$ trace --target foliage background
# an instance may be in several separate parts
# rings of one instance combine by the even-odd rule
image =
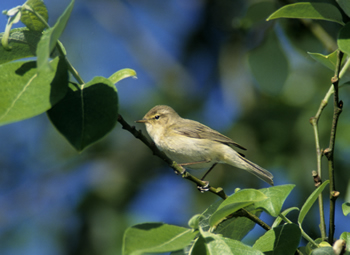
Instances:
[[[279,7],[282,2],[268,1],[221,0],[217,1],[189,0],[109,1],[77,0],[70,20],[61,40],[67,49],[69,58],[86,82],[97,75],[108,77],[117,70],[128,67],[137,71],[138,79],[126,79],[117,84],[120,98],[120,112],[129,123],[141,118],[155,104],[166,104],[172,106],[184,117],[198,120],[227,135],[247,148],[246,157],[269,170],[275,175],[275,185],[295,183],[296,187],[285,206],[300,206],[314,189],[311,172],[316,166],[314,138],[309,118],[315,114],[321,100],[329,88],[332,72],[311,59],[305,52],[329,53],[299,20],[282,20],[278,22],[265,22],[266,17]],[[185,225],[193,214],[200,213],[218,198],[210,194],[202,194],[190,183],[173,174],[172,170],[152,154],[146,147],[118,125],[108,136],[79,155],[52,126],[44,114],[34,118],[0,127],[0,254],[120,254],[123,231],[135,223],[149,221],[161,221],[171,224]],[[349,178],[350,144],[349,89],[345,87],[339,94],[345,105],[338,127],[336,150],[336,186],[342,196],[337,200],[336,237],[349,225],[350,220],[341,214],[340,206],[344,199],[349,200]],[[227,166],[218,166],[208,179],[215,186],[222,186],[229,195],[237,188],[259,188],[267,185],[251,175]],[[333,109],[330,103],[320,119],[320,139],[322,148],[327,147]],[[49,16],[49,23],[53,24],[68,4],[68,0],[60,1],[46,0]],[[304,229],[313,237],[317,236],[318,215],[315,207],[314,214],[306,219]],[[331,36],[335,37],[340,26],[336,24],[317,22],[322,25]],[[24,2],[14,0],[0,2],[0,10],[9,9]],[[264,232],[257,227],[244,241],[249,244],[254,236]],[[5,27],[6,19],[4,15],[0,20],[0,27]],[[264,221],[272,221],[264,214]]]

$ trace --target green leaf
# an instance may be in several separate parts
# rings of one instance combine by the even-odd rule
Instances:
[[[41,32],[46,28],[46,24],[43,23],[35,14],[28,10],[27,11],[26,4],[33,11],[40,15],[45,21],[47,24],[48,18],[48,12],[46,7],[43,1],[39,0],[27,0],[23,6],[22,11],[21,22],[27,26],[30,30]]]
[[[189,220],[188,224],[190,228],[197,230],[199,228],[199,224],[200,220],[203,216],[201,214],[197,214],[195,215]]]
[[[341,239],[345,241],[347,245],[346,246],[345,251],[347,252],[346,255],[348,255],[350,252],[350,232],[343,232],[340,236],[339,240],[340,239]]]
[[[273,95],[277,95],[280,93],[287,78],[289,70],[289,66],[287,58],[283,50],[275,33],[271,29],[271,32],[267,34],[266,40],[259,46],[251,51],[248,55],[248,62],[253,75],[256,80],[264,92]],[[274,60],[272,61],[266,61],[268,60]]]
[[[298,219],[298,223],[301,225],[306,215],[309,211],[316,200],[321,193],[328,184],[329,182],[329,180],[323,182],[308,198],[306,202],[304,204],[300,211]]]
[[[123,243],[123,255],[135,255],[147,253],[154,253],[167,252],[174,251],[182,249],[191,243],[195,237],[198,233],[198,231],[194,231],[191,229],[160,223],[143,223],[131,227],[126,230],[124,234]]]
[[[184,254],[199,255],[203,255],[207,254],[206,247],[205,239],[201,235],[196,239],[195,240],[193,245],[190,249],[190,252]]]
[[[71,1],[71,2],[64,12],[59,18],[55,25],[51,28],[44,31],[42,36],[38,44],[37,51],[36,50],[37,55],[38,69],[39,72],[43,71],[44,72],[50,70],[50,68],[47,63],[48,63],[50,56],[51,53],[55,46],[58,41],[59,38],[64,30],[69,18],[74,5],[74,0]]]
[[[121,80],[130,77],[138,78],[136,77],[136,73],[133,69],[125,68],[126,69],[122,69],[116,72],[108,78],[114,84],[118,83]]]
[[[348,202],[346,202],[342,204],[342,209],[344,216],[347,216],[350,212],[350,203]]]
[[[289,184],[287,185],[275,186],[264,189],[260,189],[261,192],[266,195],[267,199],[260,202],[255,203],[256,208],[261,208],[268,212],[271,216],[276,217],[279,215],[282,208],[284,202],[292,190],[295,186],[296,185]]]
[[[349,55],[350,53],[350,22],[349,22],[341,29],[338,35],[337,43],[340,50]]]
[[[336,1],[342,9],[346,14],[349,18],[350,16],[350,1],[346,0],[336,0]]]
[[[283,221],[282,217],[278,216],[275,220],[272,226],[271,227],[271,228],[275,228],[276,227]],[[289,208],[285,210],[282,212],[280,213],[284,216],[285,216],[290,212],[294,210],[299,210],[299,208],[295,207],[291,207],[293,208]]]
[[[228,197],[228,198],[224,200],[213,214],[210,219],[209,222],[211,228],[215,227],[222,221],[226,219],[226,217],[233,213],[242,208],[250,205],[259,201],[261,201],[267,199],[267,197],[260,191],[252,189],[244,189],[246,190],[241,190]]]
[[[0,75],[0,125],[6,124],[35,116],[48,110],[65,95],[67,89],[68,75],[64,60],[61,61],[57,58],[50,62],[51,68],[56,71],[39,74],[38,76],[35,61],[19,62],[13,62],[2,65],[0,65],[0,73],[5,75]]]
[[[103,77],[94,77],[91,81],[82,85],[80,89],[77,85],[71,84],[65,97],[51,109],[47,112],[50,119],[59,132],[65,137],[76,150],[81,151],[88,146],[101,139],[115,127],[118,119],[118,95],[115,87],[110,80]]]
[[[41,32],[31,31],[24,27],[22,28],[16,28],[11,30],[8,39],[9,47],[11,47],[11,50],[7,50],[3,47],[0,47],[0,64],[23,58],[31,57],[35,55],[36,48],[41,36]],[[4,33],[0,33],[0,39],[3,39]]]
[[[313,59],[327,67],[332,70],[335,70],[337,59],[337,51],[335,51],[328,55],[324,55],[319,53],[312,53],[308,52],[308,53]]]
[[[301,232],[299,228],[296,224],[285,224],[274,228],[268,231],[262,236],[257,240],[253,246],[253,248],[257,249],[265,253],[271,252],[271,254],[282,254],[286,255],[290,254],[293,255],[298,247],[300,240],[301,236]]]
[[[332,247],[320,247],[322,248],[317,248],[311,251],[310,255],[335,255],[334,251]]]
[[[267,21],[274,19],[281,18],[287,18],[308,19],[325,20],[340,23],[338,24],[344,25],[344,24],[340,10],[335,6],[331,4],[327,3],[321,3],[301,2],[303,3],[298,3],[286,5],[276,11],[267,18]]]
[[[221,234],[226,237],[236,240],[241,240],[255,227],[255,222],[251,221],[251,220],[244,217],[230,217],[230,218],[219,224],[213,232],[217,234]],[[199,222],[199,226],[205,231],[209,231],[210,227],[209,221],[213,213],[214,213],[223,201],[220,200],[210,205],[204,212],[203,212]],[[254,206],[249,206],[245,208],[245,209],[256,216],[259,217],[261,213],[261,210],[256,210]]]
[[[237,255],[243,255],[247,254],[258,255],[263,255],[263,253],[238,241],[223,237],[219,235],[204,231],[200,229],[201,236],[204,238],[204,241],[206,249],[206,254],[214,255],[219,254],[223,254],[228,255],[232,254]]]
[[[230,238],[231,239],[240,241],[255,227],[256,223],[253,221],[245,217],[229,217],[229,218],[219,224],[213,232],[216,234],[220,234],[224,237]],[[256,209],[254,205],[252,205],[244,208],[252,214],[258,217],[259,217],[262,211],[263,210],[257,209]]]

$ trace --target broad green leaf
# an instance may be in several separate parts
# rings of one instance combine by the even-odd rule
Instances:
[[[336,0],[336,1],[342,9],[346,14],[349,18],[350,16],[350,1],[348,0]]]
[[[38,44],[37,51],[36,50],[37,55],[38,69],[39,72],[43,71],[44,72],[50,70],[50,68],[47,63],[48,63],[50,56],[51,53],[55,46],[58,41],[59,38],[64,30],[69,18],[74,5],[74,0],[71,1],[71,2],[64,12],[59,18],[55,25],[51,28],[44,31],[42,36]]]
[[[300,240],[301,236],[301,232],[299,228],[296,224],[285,224],[274,228],[268,231],[256,241],[252,247],[263,252],[266,254],[278,254],[289,255],[287,254],[293,255],[298,247]]]
[[[306,215],[309,211],[312,206],[318,197],[327,185],[328,185],[329,181],[328,179],[327,181],[323,182],[308,198],[306,202],[304,204],[300,211],[298,219],[298,223],[301,225]]]
[[[114,84],[118,83],[121,80],[130,77],[138,78],[136,77],[136,73],[133,69],[125,68],[126,69],[122,69],[116,72],[108,78]]]
[[[83,84],[80,89],[77,85],[71,84],[65,97],[51,109],[47,112],[50,119],[59,132],[65,137],[76,150],[81,151],[88,146],[101,139],[115,127],[118,119],[118,95],[115,86],[107,79],[103,77],[95,77],[90,82]]]
[[[282,217],[278,216],[275,220],[272,226],[270,227],[273,228],[274,228],[280,225],[280,224],[283,220]],[[291,207],[293,208],[289,208],[285,210],[282,212],[280,213],[284,216],[285,216],[290,212],[294,210],[299,210],[299,208],[295,207]]]
[[[194,231],[191,229],[160,223],[143,223],[130,227],[124,232],[122,255],[135,255],[147,253],[154,253],[167,252],[174,251],[182,249],[191,243],[198,233],[198,231]]]
[[[348,202],[346,202],[342,204],[342,209],[344,216],[347,216],[350,212],[350,203]]]
[[[222,221],[226,219],[226,217],[233,213],[242,208],[250,205],[259,201],[261,201],[267,199],[267,197],[260,191],[252,189],[244,189],[246,190],[241,190],[237,192],[230,196],[222,202],[218,208],[212,215],[209,221],[210,227],[215,227]]]
[[[271,29],[271,32],[266,35],[266,40],[260,45],[256,48],[251,51],[248,55],[248,62],[253,75],[256,80],[264,92],[273,95],[278,95],[281,91],[286,80],[288,75],[289,66],[287,58],[283,50],[275,33]],[[268,60],[274,60],[272,61],[266,61]]]
[[[343,232],[340,236],[339,240],[340,239],[341,239],[345,241],[346,243],[347,244],[345,249],[347,253],[346,255],[348,255],[350,252],[350,232]]]
[[[229,254],[236,255],[244,255],[248,254],[255,255],[263,255],[263,253],[258,250],[257,250],[238,241],[223,237],[221,235],[217,235],[209,232],[204,231],[200,231],[202,237],[203,237],[206,249],[206,254],[213,255],[220,254],[231,255]]]
[[[206,247],[206,254],[214,255],[218,254],[233,255],[244,255],[248,254],[253,255],[263,255],[263,253],[238,241],[223,237],[220,235],[215,234],[208,232],[203,231],[201,230],[200,232],[202,237],[204,238],[204,242]]]
[[[220,223],[217,227],[213,232],[216,234],[220,234],[224,237],[226,237],[235,240],[240,241],[255,227],[256,223],[249,219],[245,217],[240,217],[236,216],[238,217],[230,217],[224,221]],[[253,205],[243,208],[248,211],[252,214],[258,217],[259,217],[262,211],[263,210],[257,209],[256,209],[254,205]]]
[[[313,59],[327,67],[332,70],[335,70],[337,59],[337,51],[335,51],[328,55],[324,55],[319,53],[314,53],[308,52],[308,53]]]
[[[16,28],[11,30],[8,40],[9,45],[11,48],[11,50],[6,50],[2,47],[0,47],[0,64],[24,58],[35,56],[36,47],[39,41],[41,36],[41,32],[31,31],[24,27],[22,28]],[[5,33],[1,33],[0,38],[2,38]]]
[[[23,6],[22,11],[21,22],[27,26],[30,30],[41,32],[42,31],[46,28],[46,24],[41,21],[35,14],[28,10],[27,11],[26,4],[33,11],[40,15],[44,20],[47,24],[48,18],[48,12],[46,7],[43,1],[39,0],[27,0]]]
[[[340,30],[337,41],[338,46],[340,50],[349,55],[350,55],[350,22],[349,22]]]
[[[286,5],[276,11],[267,18],[267,21],[274,19],[281,18],[287,18],[308,19],[325,20],[340,23],[338,24],[344,25],[344,24],[340,10],[335,6],[331,4],[327,3],[321,3],[301,2],[303,3],[298,3]]]
[[[0,125],[6,124],[35,116],[44,112],[51,108],[54,104],[64,97],[67,90],[68,76],[67,70],[64,61],[61,61],[57,58],[50,62],[51,68],[55,71],[39,74],[38,76],[35,61],[19,62],[13,62],[1,65],[0,66],[0,79]]]
[[[213,232],[217,234],[221,234],[226,237],[236,240],[241,240],[255,227],[255,223],[249,219],[245,217],[231,217],[220,224],[218,226]],[[202,214],[202,217],[200,218],[199,225],[204,231],[208,231],[210,228],[209,221],[212,215],[217,209],[223,201],[220,200],[210,205]],[[244,208],[251,213],[259,217],[261,213],[261,210],[256,210],[254,206],[249,206]]]
[[[260,189],[260,191],[266,195],[267,199],[260,202],[255,203],[256,208],[261,208],[268,212],[271,216],[276,217],[278,216],[282,208],[284,202],[292,190],[295,186],[296,185],[289,184],[287,185],[275,186],[268,188],[264,189]]]
[[[320,247],[322,248],[317,248],[311,251],[310,255],[335,255],[334,251],[332,247]]]

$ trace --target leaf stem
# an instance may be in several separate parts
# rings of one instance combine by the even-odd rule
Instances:
[[[307,234],[302,228],[300,224],[299,223],[299,227],[301,231],[302,236],[309,242],[313,244],[314,246],[319,247],[315,241],[308,235]],[[279,217],[280,217],[287,223],[292,224],[293,222],[286,217],[286,216],[281,213],[280,212]]]
[[[60,57],[64,58],[65,61],[67,65],[69,71],[80,85],[86,84],[85,83],[82,78],[77,71],[70,62],[66,56],[66,54],[64,53],[62,44],[58,41],[57,40],[56,47],[59,53]],[[26,10],[30,11],[32,13],[48,28],[50,28],[49,24],[46,21],[43,17],[29,6],[27,4],[23,4],[23,8]]]

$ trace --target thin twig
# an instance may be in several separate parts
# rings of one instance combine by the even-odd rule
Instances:
[[[332,246],[334,240],[335,222],[335,202],[339,194],[339,192],[335,190],[335,184],[334,161],[334,153],[336,133],[337,126],[339,117],[342,111],[343,103],[342,101],[339,101],[339,76],[341,69],[341,62],[344,54],[339,49],[338,52],[337,63],[336,65],[335,74],[332,78],[332,82],[334,89],[334,106],[333,119],[330,138],[329,147],[325,149],[324,153],[328,160],[328,167],[330,183],[330,207],[329,230],[329,242]]]
[[[323,154],[319,143],[318,122],[320,117],[323,110],[326,106],[328,101],[329,96],[331,95],[330,91],[333,91],[333,89],[329,89],[324,99],[322,100],[318,110],[315,116],[310,118],[310,122],[313,127],[315,139],[317,166],[317,172],[318,176],[322,182],[321,160]],[[320,227],[322,241],[326,239],[326,228],[324,212],[324,206],[322,194],[321,193],[318,197],[319,210],[320,218]]]
[[[174,169],[176,174],[181,174],[182,178],[189,180],[197,184],[197,186],[203,186],[207,184],[201,180],[185,171],[183,167],[179,165],[174,161],[169,158],[161,151],[155,146],[155,144],[145,137],[140,130],[137,130],[134,126],[130,126],[123,118],[120,114],[117,121],[122,125],[122,128],[130,132],[135,138],[139,139],[146,145],[150,148],[153,154],[157,156],[166,162],[170,167]],[[272,229],[269,226],[255,215],[251,213],[243,208],[239,210],[235,213],[236,216],[240,216],[245,217],[253,221],[266,230]],[[209,185],[209,191],[214,194],[222,198],[226,200],[227,196],[224,191],[221,187],[215,188]]]

